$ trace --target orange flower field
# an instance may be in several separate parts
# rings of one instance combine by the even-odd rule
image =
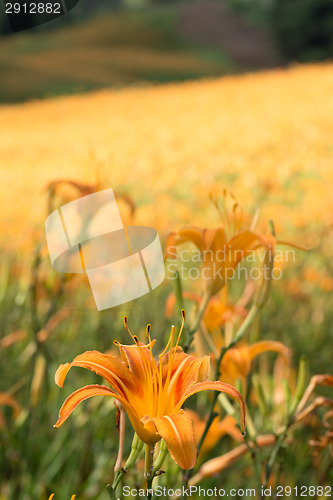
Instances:
[[[1,240],[0,323],[0,500],[36,500],[154,498],[201,498],[200,487],[212,498],[252,496],[259,499],[302,496],[317,498],[333,496],[333,378],[332,357],[333,335],[333,62],[284,67],[276,70],[174,84],[137,86],[0,106]],[[110,188],[114,191],[126,233],[129,257],[139,254],[151,292],[120,305],[97,310],[86,273],[62,273],[52,268],[45,236],[45,219],[54,211],[73,200]],[[166,278],[161,285],[153,287],[141,250],[132,256],[128,226],[150,226],[158,232],[163,252]],[[118,296],[130,284],[117,280]],[[80,242],[80,264],[86,269]]]
[[[106,90],[89,94],[0,107],[0,117],[2,222],[8,236],[4,244],[29,244],[32,229],[38,230],[46,212],[44,189],[49,182],[65,178],[90,183],[99,180],[106,185],[130,193],[137,206],[137,221],[151,224],[164,234],[180,224],[204,222],[207,214],[212,218],[210,225],[215,226],[217,218],[207,200],[210,192],[227,185],[247,207],[261,207],[263,220],[273,219],[278,231],[284,228],[286,236],[294,232],[295,228],[319,230],[332,224],[333,203],[329,188],[332,181],[332,157],[331,136],[333,109],[332,89],[333,73],[331,64],[319,64],[204,81],[110,91]]]

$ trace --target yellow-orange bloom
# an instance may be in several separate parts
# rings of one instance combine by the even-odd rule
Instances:
[[[274,259],[274,252],[276,244],[289,245],[301,249],[305,249],[297,245],[291,245],[284,241],[277,241],[274,235],[254,232],[256,221],[256,214],[250,227],[243,228],[243,211],[233,194],[224,189],[222,200],[222,209],[211,194],[211,198],[223,219],[223,226],[214,229],[200,228],[193,226],[187,226],[177,232],[170,233],[166,239],[165,248],[165,258],[174,259],[178,256],[176,247],[184,243],[191,242],[200,250],[202,265],[202,277],[206,282],[208,295],[214,295],[219,292],[234,275],[239,264],[256,250],[260,248],[266,248],[265,266],[272,272]],[[271,280],[265,278],[266,286],[263,291],[263,299],[268,291]],[[228,208],[230,201],[233,205]]]
[[[265,242],[256,234],[250,230],[240,231],[229,239],[225,230],[222,226],[215,229],[201,229],[194,226],[189,226],[184,228],[177,233],[172,233],[167,237],[165,254],[166,258],[176,258],[175,247],[188,241],[194,243],[201,253],[204,272],[204,278],[207,282],[208,288],[211,295],[216,294],[227,282],[233,275],[235,270],[240,262],[246,258],[249,254],[261,246]]]
[[[152,445],[163,437],[175,462],[184,469],[189,469],[194,466],[197,454],[192,421],[181,408],[185,400],[193,394],[209,389],[223,392],[236,399],[241,407],[241,428],[245,428],[245,403],[239,392],[233,387],[220,381],[208,381],[210,362],[209,355],[202,358],[185,354],[178,344],[182,329],[174,347],[173,343],[175,330],[173,326],[169,342],[157,361],[153,358],[152,349],[155,342],[150,339],[147,345],[140,342],[137,337],[133,335],[134,345],[122,345],[116,342],[120,350],[121,358],[96,351],[88,351],[76,357],[72,363],[66,363],[58,368],[55,378],[57,384],[61,387],[69,370],[73,366],[84,367],[100,375],[111,385],[113,389],[100,385],[86,386],[76,391],[67,398],[60,410],[59,418],[55,426],[59,428],[80,402],[90,397],[99,395],[112,396],[122,403],[135,431],[143,442]],[[148,336],[151,327],[147,327]]]
[[[277,341],[263,340],[250,345],[242,344],[228,350],[223,357],[220,369],[222,375],[221,379],[229,383],[235,383],[237,379],[241,380],[245,389],[245,380],[251,369],[251,364],[254,358],[260,354],[266,352],[275,352],[283,356],[287,361],[290,356],[290,351],[287,346]]]

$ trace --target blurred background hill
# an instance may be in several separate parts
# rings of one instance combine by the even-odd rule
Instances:
[[[257,70],[279,66],[295,61],[320,60],[330,58],[333,52],[333,0],[269,0],[206,0],[158,2],[151,0],[82,0],[69,13],[44,25],[28,30],[12,34],[2,3],[0,10],[0,102],[15,102],[44,97],[81,92],[97,88],[114,87],[152,82],[184,81],[184,80]]]

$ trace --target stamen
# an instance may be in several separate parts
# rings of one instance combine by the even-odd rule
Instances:
[[[237,213],[238,203],[236,202],[233,206],[232,213],[233,211],[233,233],[234,235],[237,231]]]
[[[252,222],[250,228],[251,231],[254,231],[260,214],[260,210],[261,209],[257,208],[253,217]]]
[[[230,238],[231,232],[229,217],[228,211],[226,205],[226,200],[228,193],[227,189],[225,188],[224,187],[222,198],[220,198],[220,205],[218,201],[219,200],[214,200],[211,196],[211,199],[213,202],[216,208],[217,209],[222,220],[223,225],[228,239]]]
[[[229,190],[229,194],[232,199],[237,203],[238,203],[237,199],[234,194],[230,191]]]
[[[172,325],[169,340],[165,348],[161,354],[159,355],[159,359],[165,354],[171,342],[171,341],[173,338],[175,332],[175,328],[174,325]]]
[[[152,351],[153,345],[150,334],[151,328],[151,324],[147,324],[146,329],[146,336],[148,337],[149,341],[150,364],[151,372],[152,387],[154,396],[153,399],[153,410],[155,414],[157,411],[158,402],[158,398],[155,396],[158,394],[159,390],[159,371],[154,358],[153,355]]]
[[[182,322],[179,334],[178,333],[177,343],[176,341],[175,351],[178,346],[181,335],[182,334],[185,322],[185,310],[183,309],[181,309],[182,318]]]
[[[143,348],[140,344],[137,335],[133,335],[130,330],[128,324],[127,316],[124,316],[124,325],[127,330],[130,334],[136,346],[139,350],[141,360],[142,360],[146,376],[146,382],[148,387],[151,392],[151,396],[150,397],[154,402],[156,398],[154,396],[156,389],[156,383],[153,376],[154,370],[154,360],[151,354],[151,362],[148,360],[144,352]]]
[[[165,389],[168,385],[170,377],[171,370],[171,366],[170,362],[171,358],[171,353],[169,356],[167,376],[166,377],[164,387],[162,387],[163,383],[162,376],[162,358],[170,346],[170,351],[172,350],[174,334],[175,334],[175,327],[176,326],[172,325],[169,340],[165,348],[161,354],[159,355],[158,376],[159,386],[158,403],[158,407],[157,414],[159,417],[159,409],[161,408],[161,404],[162,396],[164,393]]]
[[[178,335],[176,344],[174,349],[172,343],[170,349],[170,354],[168,370],[167,376],[166,387],[169,385],[171,374],[172,368],[176,354],[177,349],[181,335],[183,331],[185,320],[185,310],[183,309],[181,310],[182,318],[182,322],[180,330]]]
[[[146,335],[149,341],[149,348],[151,360],[153,361],[153,357],[152,350],[153,347],[151,338],[150,334],[151,328],[151,324],[147,324],[146,329]]]
[[[123,320],[125,329],[128,331],[131,336],[133,341],[137,344],[138,344],[139,340],[138,342],[138,337],[137,336],[133,336],[133,335],[130,330],[128,324],[128,320],[127,316],[124,316]],[[137,340],[135,340],[136,338]]]
[[[276,233],[274,224],[273,220],[269,220],[269,223],[271,228],[271,232],[274,237],[276,237]]]
[[[151,324],[147,324],[146,329],[146,335],[149,341],[149,345],[150,343],[151,345],[151,338],[150,334],[151,328]],[[150,345],[150,350],[152,350],[152,346]]]

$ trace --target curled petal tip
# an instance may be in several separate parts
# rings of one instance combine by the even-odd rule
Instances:
[[[62,388],[63,386],[64,381],[69,370],[71,366],[71,364],[69,363],[64,364],[60,365],[56,372],[55,377],[55,381],[58,386]]]

